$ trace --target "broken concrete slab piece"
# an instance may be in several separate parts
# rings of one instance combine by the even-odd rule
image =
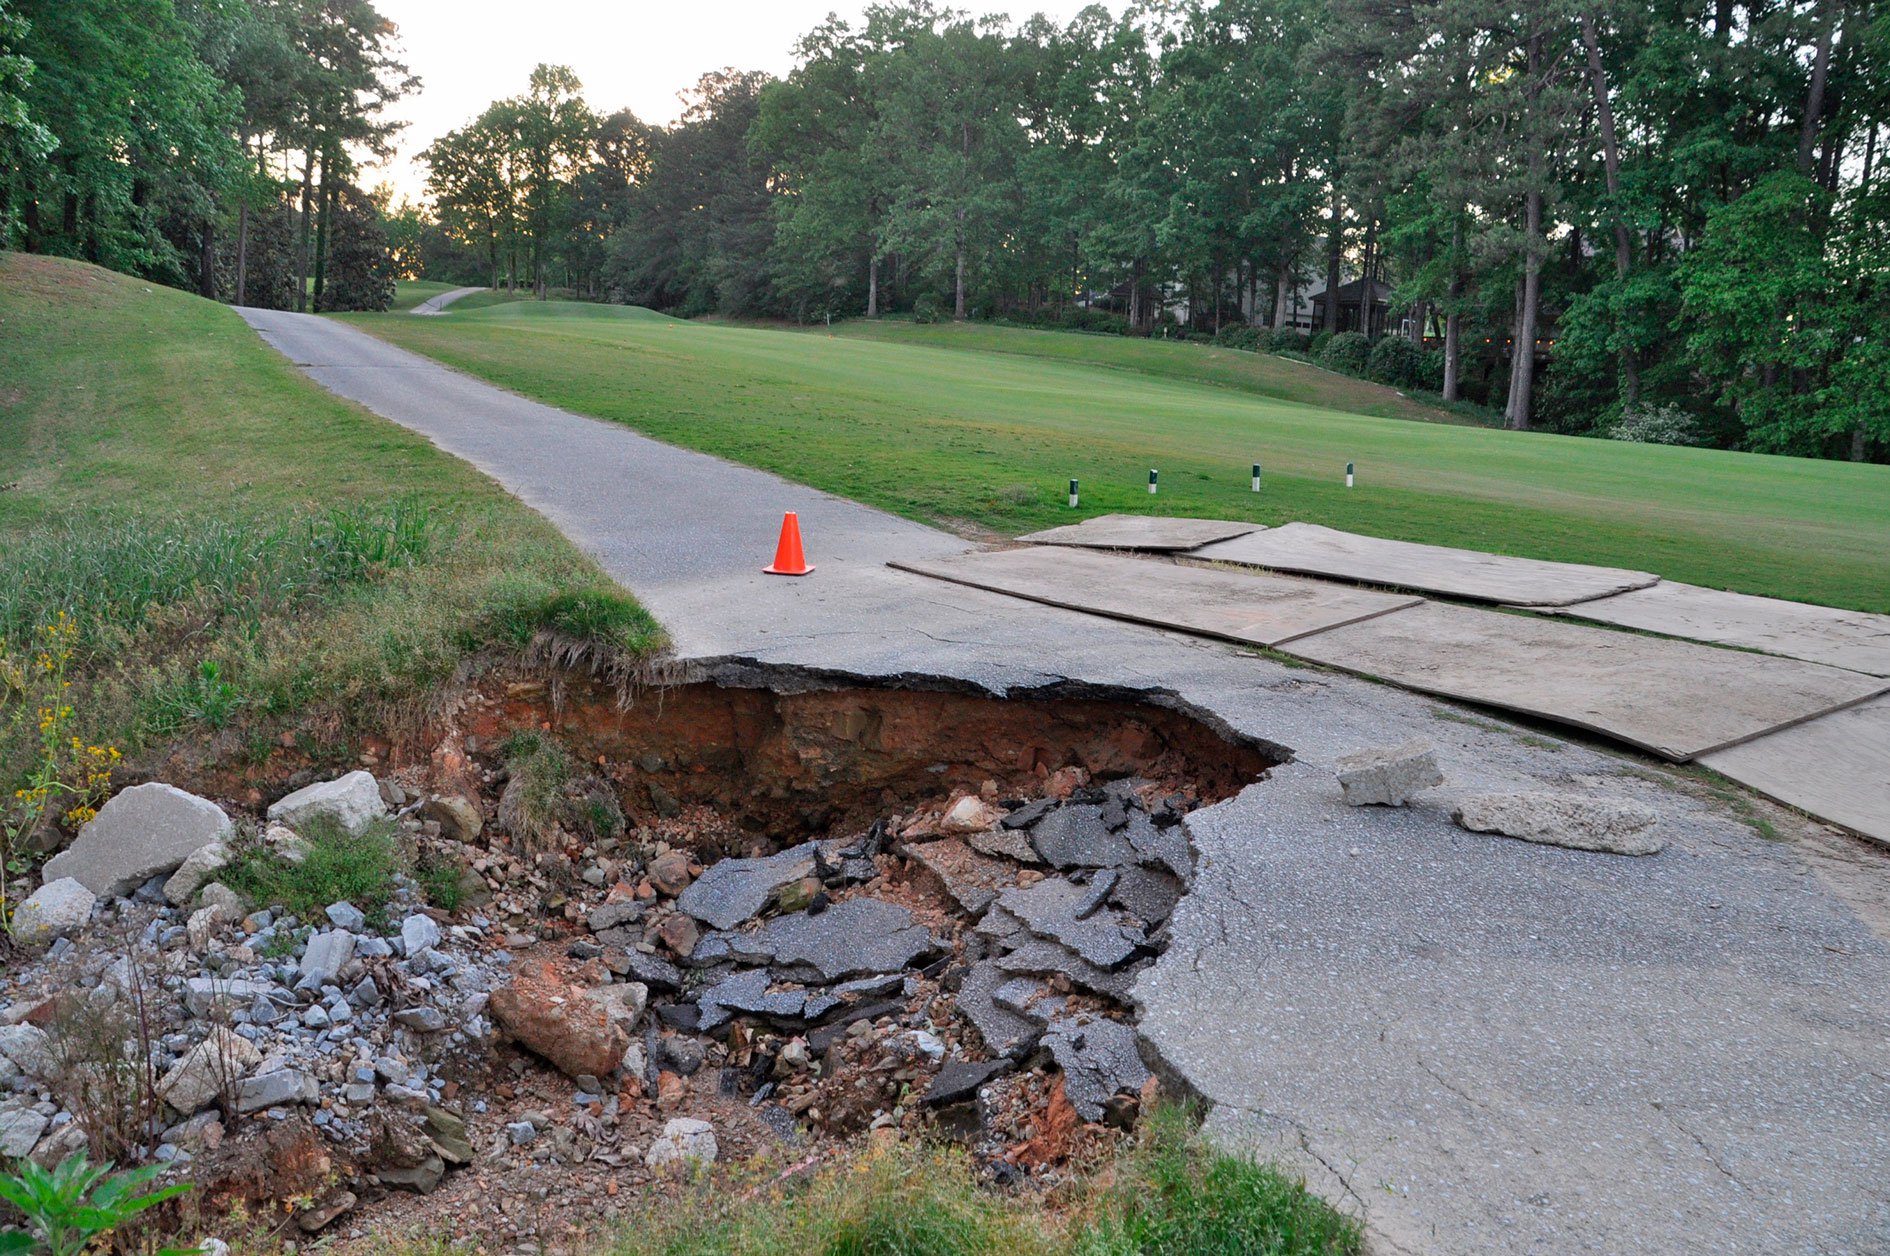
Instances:
[[[707,1121],[689,1118],[676,1118],[667,1122],[659,1136],[652,1142],[644,1157],[646,1166],[659,1170],[692,1163],[707,1164],[716,1162],[719,1151],[713,1126]]]
[[[1071,1017],[1052,1020],[1042,1040],[1065,1077],[1065,1094],[1084,1121],[1096,1122],[1104,1119],[1106,1105],[1120,1093],[1139,1093],[1151,1076],[1140,1055],[1136,1031],[1124,1023],[1100,1017]]]
[[[857,898],[838,903],[817,914],[804,913],[771,919],[756,934],[731,936],[730,943],[739,957],[756,962],[770,962],[819,982],[831,982],[855,976],[901,970],[941,949],[929,931],[912,923],[910,911],[898,905],[870,898]]]
[[[155,876],[170,873],[201,847],[224,841],[234,831],[230,820],[214,803],[164,783],[152,782],[125,789],[108,801],[82,829],[71,846],[47,862],[42,873],[48,882],[71,877],[102,898],[127,894]]]
[[[1006,1057],[990,1061],[978,1062],[955,1060],[946,1063],[932,1082],[922,1099],[924,1106],[941,1107],[975,1098],[979,1090],[992,1079],[1009,1071],[1015,1063]]]
[[[1146,940],[1144,935],[1121,924],[1112,911],[1102,911],[1084,918],[1077,915],[1088,897],[1088,888],[1059,878],[1049,878],[1033,886],[1008,891],[1000,897],[999,904],[1025,923],[1032,932],[1062,942],[1087,961],[1103,968],[1118,968],[1136,954]]]
[[[1061,975],[1077,986],[1125,1004],[1129,1003],[1135,976],[1131,971],[1112,972],[1090,963],[1060,943],[1033,938],[1007,953],[990,961],[1001,971],[1010,974]]]
[[[972,966],[964,976],[954,1002],[956,1009],[977,1031],[989,1051],[995,1055],[1018,1059],[1029,1053],[1040,1039],[1042,1028],[1037,1022],[999,1005],[995,1000],[995,992],[1014,978],[989,961],[984,961]]]
[[[385,816],[386,806],[373,776],[369,772],[357,770],[333,780],[309,785],[286,796],[270,806],[266,814],[267,820],[296,829],[317,818],[326,817],[350,834],[359,834],[372,822]]]
[[[1234,521],[1121,514],[1107,514],[1093,517],[1076,524],[1059,526],[1022,536],[1020,540],[1036,544],[1159,552],[1187,551],[1204,545],[1264,530],[1264,525]]]
[[[1065,805],[1048,814],[1030,830],[1031,844],[1045,862],[1059,868],[1092,868],[1113,867],[1136,862],[1138,854],[1125,836],[1109,831],[1104,822],[1102,805]]]
[[[188,907],[199,889],[213,878],[230,861],[231,853],[227,845],[219,840],[202,846],[185,858],[165,883],[164,892],[167,902],[176,907]]]
[[[700,1011],[699,1028],[705,1032],[717,1029],[737,1012],[783,1020],[799,1019],[803,1016],[807,996],[804,991],[769,992],[774,978],[767,970],[757,968],[736,973],[704,991],[697,1000]]]
[[[1394,746],[1369,748],[1341,756],[1335,763],[1344,803],[1353,806],[1376,805],[1402,807],[1421,790],[1443,783],[1443,777],[1436,764],[1434,750],[1429,742],[1418,737]]]
[[[1633,802],[1568,793],[1529,791],[1471,795],[1460,801],[1453,815],[1458,824],[1471,831],[1496,833],[1527,841],[1581,850],[1628,855],[1651,855],[1663,849],[1665,842],[1652,834],[1658,818],[1654,810]]]
[[[725,859],[714,864],[684,890],[677,899],[677,906],[685,913],[717,929],[731,929],[763,911],[781,887],[813,874],[817,844],[808,842],[763,858]]]

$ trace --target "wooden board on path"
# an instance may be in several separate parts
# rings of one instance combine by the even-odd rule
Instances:
[[[1359,535],[1312,524],[1295,522],[1210,545],[1192,552],[1190,557],[1419,591],[1474,600],[1530,606],[1561,606],[1653,585],[1661,579],[1653,573],[1529,559]]]
[[[1184,566],[1164,560],[1054,547],[975,552],[941,559],[891,563],[895,568],[1056,606],[1253,645],[1274,647],[1308,634],[1421,605],[1421,599],[1285,577]]]
[[[1558,613],[1644,631],[1743,648],[1831,665],[1882,677],[1890,677],[1890,616],[1833,608],[1667,582],[1562,609]]]
[[[1177,552],[1263,530],[1263,525],[1230,521],[1117,514],[1110,514],[1022,536],[1020,540],[1037,544],[1159,552]]]
[[[1701,764],[1776,800],[1842,826],[1890,847],[1890,698],[1879,698],[1701,757]]]
[[[1675,761],[1684,761],[1855,703],[1890,688],[1880,679],[1817,664],[1471,607],[1430,603],[1398,614],[1320,633],[1283,647],[1291,655],[1426,692],[1528,714],[1606,735]]]

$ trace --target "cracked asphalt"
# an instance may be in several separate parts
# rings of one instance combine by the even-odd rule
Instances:
[[[1216,1137],[1274,1159],[1365,1220],[1375,1253],[1890,1253],[1890,854],[1815,825],[1785,822],[1786,841],[1766,841],[1706,790],[1644,761],[1524,732],[1405,691],[1270,660],[1238,648],[1040,606],[887,569],[884,562],[962,552],[964,540],[778,478],[517,397],[322,318],[246,309],[243,317],[317,381],[471,462],[558,525],[659,616],[695,673],[740,682],[780,665],[890,678],[954,677],[998,693],[1067,680],[1134,688],[1293,750],[1294,762],[1189,822],[1200,865],[1164,956],[1137,984],[1145,1049],[1209,1103]],[[1668,849],[1644,860],[1570,851],[1463,832],[1448,818],[1453,798],[1478,789],[1586,789],[1657,806]],[[1331,764],[1343,752],[1415,736],[1433,741],[1447,782],[1405,810],[1342,806]],[[798,510],[816,575],[798,580],[764,576],[783,510]]]

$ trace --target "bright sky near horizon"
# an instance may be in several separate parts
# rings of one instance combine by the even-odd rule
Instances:
[[[852,21],[866,8],[865,0],[699,0],[681,5],[635,0],[377,0],[380,11],[399,26],[405,62],[424,80],[422,92],[396,105],[393,116],[408,123],[393,161],[367,175],[367,183],[392,182],[399,197],[422,198],[426,171],[413,158],[435,138],[469,120],[492,101],[524,91],[530,70],[540,62],[571,66],[583,82],[588,103],[603,113],[627,106],[646,122],[669,123],[682,112],[678,95],[707,71],[727,67],[783,74],[793,66],[792,48],[800,36],[834,12]],[[1037,11],[1065,21],[1085,6],[1085,0],[990,1],[955,5],[974,12],[1007,12],[1019,19]],[[1102,0],[1111,11],[1120,12],[1123,0]]]

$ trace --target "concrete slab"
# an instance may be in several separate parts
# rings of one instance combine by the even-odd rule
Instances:
[[[1296,522],[1210,545],[1193,552],[1192,557],[1421,591],[1474,600],[1530,606],[1560,606],[1653,585],[1661,578],[1653,573],[1528,559],[1358,535],[1311,524]]]
[[[1291,655],[1427,692],[1534,715],[1612,737],[1681,763],[1732,744],[1844,707],[1890,689],[1882,680],[1835,668],[1527,616],[1429,602],[1418,608],[1303,638],[1285,649]]]
[[[1879,615],[1724,591],[1664,581],[1649,588],[1626,592],[1554,611],[1584,619],[1666,635],[1738,647],[1845,668],[1878,676],[1890,677],[1890,615]]]
[[[1778,801],[1824,818],[1881,844],[1890,847],[1890,698],[1879,698],[1701,757],[1701,763]]]
[[[1055,548],[975,552],[956,557],[889,564],[898,569],[1047,604],[1254,645],[1273,647],[1308,634],[1420,605],[1417,598],[1352,589],[1285,577],[1218,571],[1150,559]]]
[[[1115,514],[1110,514],[1022,536],[1020,540],[1038,544],[1161,552],[1178,552],[1264,530],[1262,525],[1232,521]]]

